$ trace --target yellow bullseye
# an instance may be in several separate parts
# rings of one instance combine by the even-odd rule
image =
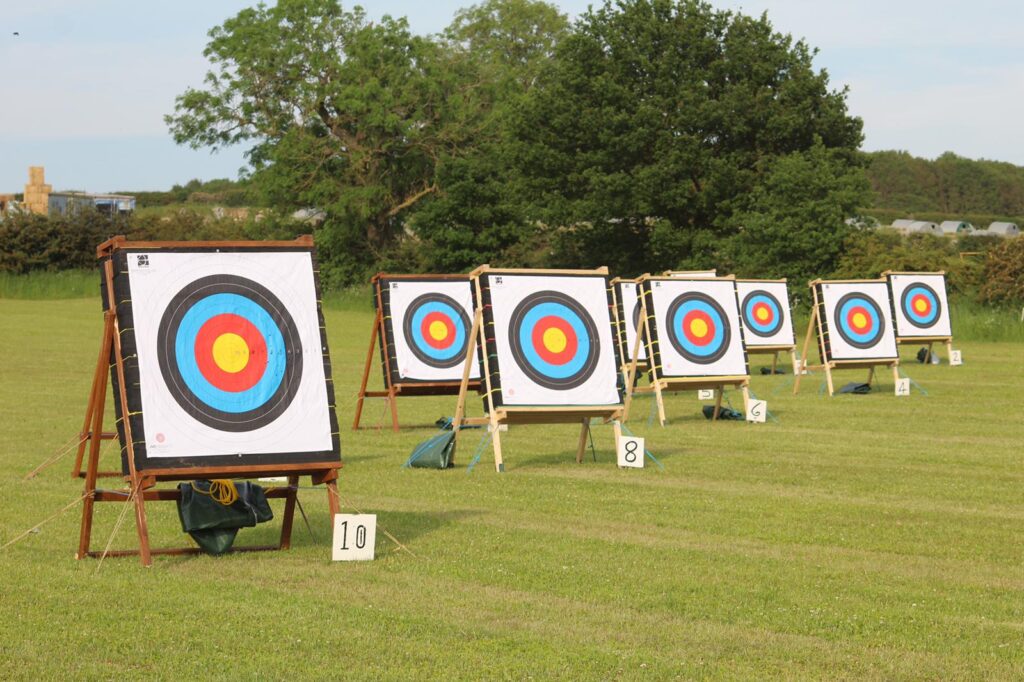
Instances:
[[[767,309],[762,307],[755,310],[755,315],[758,320],[762,322],[769,320],[769,313]]]
[[[857,312],[853,315],[852,320],[854,328],[865,328],[868,322],[867,317],[864,313]]]
[[[706,336],[708,332],[708,324],[702,319],[698,318],[691,321],[690,326],[690,330],[694,337],[700,338]]]
[[[548,351],[554,353],[559,353],[565,350],[567,343],[567,338],[565,334],[562,330],[555,327],[551,327],[544,331],[543,336],[543,344]]]
[[[236,373],[241,371],[247,366],[249,359],[249,346],[242,337],[233,333],[226,333],[221,335],[214,341],[212,349],[213,358],[217,366],[223,371],[229,373]]]
[[[919,299],[914,302],[914,308],[918,313],[922,313],[926,312],[927,308],[927,303],[923,299]]]
[[[428,330],[431,337],[435,340],[440,341],[445,339],[448,335],[447,325],[440,321],[436,321],[431,322]]]

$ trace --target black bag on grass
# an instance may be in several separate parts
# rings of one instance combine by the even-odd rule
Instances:
[[[871,387],[869,383],[855,382],[849,382],[838,390],[837,393],[862,394],[867,394],[871,392]]]
[[[732,420],[745,421],[744,415],[739,412],[728,407],[720,407],[718,417],[719,420]],[[712,405],[706,405],[701,409],[706,419],[710,420],[714,419],[714,413],[715,407]]]
[[[262,487],[250,482],[242,482],[198,480],[179,484],[178,510],[183,530],[190,535],[204,552],[216,555],[222,554],[230,550],[239,528],[252,526],[273,519],[273,514]],[[231,494],[226,486],[232,486],[237,494]],[[222,500],[231,500],[226,505]]]
[[[453,455],[455,447],[455,431],[448,429],[418,444],[405,464],[406,467],[444,469],[453,467]]]

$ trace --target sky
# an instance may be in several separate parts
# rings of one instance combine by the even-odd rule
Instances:
[[[208,30],[254,2],[246,0],[177,0],[173,3],[132,0],[0,0],[0,193],[23,191],[29,165],[45,165],[48,181],[57,190],[117,191],[166,189],[190,179],[235,178],[245,163],[241,148],[212,153],[175,145],[162,118],[173,111],[175,97],[187,88],[200,86],[208,65],[202,55]],[[931,159],[948,150],[967,157],[994,159],[1024,165],[1024,2],[1017,0],[711,0],[715,6],[749,14],[767,13],[776,30],[802,39],[819,50],[814,66],[828,71],[834,88],[849,86],[849,112],[864,119],[865,150],[900,149]],[[449,24],[455,12],[473,0],[380,0],[363,3],[370,17],[407,16],[412,30],[421,34],[437,33]],[[555,4],[572,18],[587,9],[586,0],[558,0]]]

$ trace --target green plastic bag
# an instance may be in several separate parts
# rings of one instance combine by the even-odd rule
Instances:
[[[453,467],[453,456],[455,448],[455,431],[447,430],[432,437],[418,444],[405,464],[406,467],[444,469]]]
[[[252,526],[273,519],[273,514],[262,487],[253,483],[241,481],[233,483],[237,496],[229,505],[217,500],[219,491],[210,489],[215,485],[212,481],[198,480],[179,484],[178,511],[183,530],[189,534],[204,552],[217,555],[222,554],[230,550],[239,528]]]

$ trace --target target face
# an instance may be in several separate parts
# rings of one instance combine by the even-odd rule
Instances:
[[[894,274],[889,277],[898,335],[902,337],[929,336],[947,336],[951,334],[946,299],[946,292],[944,276],[940,274],[921,273],[900,275]]]
[[[175,468],[336,461],[340,454],[329,359],[311,248],[195,247],[116,253],[114,286],[125,370],[125,384],[137,468]]]
[[[299,388],[302,365],[298,331],[292,318],[279,299],[265,287],[251,280],[231,275],[204,277],[189,284],[172,298],[160,321],[158,355],[160,369],[169,392],[179,405],[200,422],[215,428],[230,431],[250,431],[270,424],[287,409]]]
[[[723,357],[729,346],[731,331],[725,312],[715,300],[703,293],[692,292],[679,295],[669,306],[667,320],[669,326],[667,335],[676,352],[691,362],[699,364],[711,364]]]
[[[469,319],[463,308],[451,297],[438,293],[429,293],[420,296],[413,301],[405,315],[403,330],[406,342],[413,353],[420,361],[429,366],[443,369],[461,365],[464,361],[469,339],[470,325]]]
[[[884,333],[884,321],[882,309],[875,301],[859,293],[850,293],[841,297],[836,307],[836,330],[846,343],[856,348],[866,349],[871,348],[878,344]]]
[[[788,315],[789,305],[787,286],[785,281],[771,281],[737,280],[737,289],[744,332],[744,342],[747,347],[772,346],[793,346],[795,342],[790,316]]]
[[[897,353],[887,286],[884,282],[865,281],[861,282],[822,283],[820,296],[825,308],[825,340],[830,360],[891,359],[896,357]]]
[[[782,326],[785,318],[784,310],[778,299],[768,292],[763,290],[756,290],[746,295],[741,304],[741,311],[745,329],[760,337],[770,337],[776,334]]]
[[[509,341],[512,355],[520,369],[538,385],[553,390],[565,390],[581,386],[594,372],[601,351],[595,321],[580,304],[568,296],[555,291],[541,291],[526,297],[514,309],[509,327]]]
[[[936,293],[931,287],[922,283],[917,283],[904,290],[900,302],[902,311],[907,320],[915,326],[924,329],[934,326],[939,319],[942,308]]]
[[[656,356],[653,361],[660,377],[744,376],[749,374],[741,329],[735,282],[731,280],[667,277],[647,280],[643,284],[651,305],[648,314],[652,317],[648,321]]]
[[[474,307],[472,288],[468,277],[460,279],[426,276],[413,278],[391,276],[384,276],[378,283],[385,316],[385,349],[389,359],[385,372],[392,372],[385,382],[393,384],[424,382],[460,383],[467,352],[477,347],[471,336]],[[480,375],[478,363],[474,362],[471,367],[470,379],[478,379]]]
[[[544,274],[540,275],[489,272],[481,275],[482,305],[489,373],[488,386],[496,405],[516,406],[622,405],[620,365],[617,350],[613,303],[607,280],[603,275]]]

